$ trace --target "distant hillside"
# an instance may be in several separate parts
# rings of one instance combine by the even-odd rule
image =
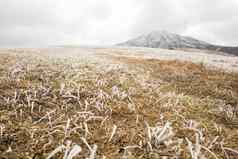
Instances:
[[[236,55],[238,56],[238,47],[231,47],[214,45],[209,43],[192,38],[191,37],[183,36],[165,31],[155,31],[148,34],[142,35],[138,37],[116,45],[123,46],[143,47],[159,48],[170,49],[181,49],[185,48],[202,49],[207,50],[218,51]]]

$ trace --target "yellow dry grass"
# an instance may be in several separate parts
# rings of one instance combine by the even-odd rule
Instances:
[[[45,158],[56,148],[60,145],[66,145],[67,141],[71,141],[73,145],[80,145],[82,151],[74,158],[87,158],[91,152],[81,137],[85,138],[90,146],[97,145],[96,158],[105,158],[109,159],[126,158],[130,159],[137,158],[159,158],[166,157],[191,158],[191,153],[188,148],[187,138],[191,143],[196,143],[196,135],[199,135],[199,144],[209,149],[218,158],[238,158],[236,153],[238,142],[238,104],[238,73],[227,73],[208,69],[203,66],[188,62],[170,61],[163,61],[152,59],[117,57],[106,55],[100,55],[116,64],[111,69],[106,66],[98,67],[99,64],[82,62],[71,59],[57,59],[53,60],[46,57],[37,57],[29,55],[18,56],[1,54],[0,63],[0,124],[0,158]],[[148,134],[148,124],[155,131],[164,126],[168,121],[174,134],[158,144]],[[213,154],[201,148],[200,157],[214,158]],[[55,154],[54,158],[63,158],[64,152]],[[171,131],[166,129],[165,133]]]

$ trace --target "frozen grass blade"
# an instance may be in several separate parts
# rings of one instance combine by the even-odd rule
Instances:
[[[66,147],[63,159],[67,159],[69,153],[71,148],[71,144],[72,142],[68,140],[66,142]]]
[[[213,153],[210,149],[206,147],[201,145],[201,149],[202,148],[208,152],[216,159],[218,159],[218,158],[215,153]]]
[[[98,145],[94,144],[92,149],[91,147],[92,146],[90,146],[85,138],[81,137],[81,139],[88,148],[90,152],[90,157],[87,159],[95,159],[96,157],[97,146]]]
[[[237,156],[238,154],[238,150],[235,150],[230,148],[224,147],[224,150],[226,150],[236,154]]]
[[[201,148],[199,136],[196,132],[196,142],[197,143],[193,144],[192,143],[187,137],[186,140],[188,144],[188,148],[191,155],[191,158],[194,159],[199,159],[199,157],[201,152]]]
[[[2,139],[3,135],[3,134],[5,127],[2,123],[0,126],[0,139]]]
[[[88,148],[90,151],[91,153],[92,149],[85,138],[83,137],[81,137],[81,139]]]
[[[169,142],[168,141],[172,138],[174,134],[172,130],[172,127],[171,127],[169,122],[166,123],[165,126],[162,127],[158,126],[154,127],[150,127],[148,123],[146,122],[147,131],[148,143],[151,151],[154,145],[155,148],[159,148],[160,143],[161,144],[165,144],[166,146]]]
[[[89,159],[95,159],[96,157],[97,145],[94,144],[93,147],[90,152],[90,156]]]
[[[58,153],[64,151],[62,150],[66,149],[66,146],[62,145],[59,146],[54,150],[50,153],[46,159],[50,159]]]
[[[116,132],[117,128],[116,124],[115,126],[114,124],[113,127],[112,132],[108,141],[109,143],[111,141]]]
[[[73,159],[73,157],[77,156],[82,150],[80,146],[76,145],[74,145],[71,149],[71,150],[68,155],[67,158],[68,159]]]
[[[69,120],[68,118],[67,123],[65,127],[65,137],[69,136],[68,135],[68,133],[70,126],[70,118]]]

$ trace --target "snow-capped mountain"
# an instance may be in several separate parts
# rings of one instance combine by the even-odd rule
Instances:
[[[236,55],[238,55],[238,47],[227,47],[214,45],[206,42],[195,39],[191,37],[183,36],[165,31],[154,31],[148,34],[142,35],[134,39],[129,40],[123,43],[117,44],[120,46],[124,46],[143,47],[162,48],[167,49],[178,49],[189,48],[200,49],[213,50],[225,52]]]

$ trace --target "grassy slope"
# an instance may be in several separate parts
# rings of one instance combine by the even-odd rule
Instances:
[[[237,119],[238,89],[238,74],[207,70],[204,66],[187,62],[150,60],[131,58],[107,56],[103,56],[113,63],[97,63],[81,61],[76,59],[51,59],[34,55],[13,55],[1,54],[0,63],[0,121],[1,125],[0,148],[0,157],[13,158],[44,158],[57,147],[70,141],[82,147],[82,152],[76,157],[80,158],[89,156],[90,152],[82,139],[83,136],[90,145],[97,144],[97,158],[123,158],[159,158],[163,156],[171,157],[190,158],[191,154],[187,148],[188,144],[187,139],[195,144],[195,136],[199,134],[199,144],[209,148],[219,159],[228,156],[235,158],[236,154],[226,148],[237,149],[238,141],[238,123]],[[158,143],[148,133],[148,125],[154,129],[164,126],[169,121],[174,135]],[[202,149],[200,155],[212,159],[212,154]],[[55,158],[63,157],[63,153],[58,153]],[[171,129],[166,129],[165,133],[171,133]],[[214,139],[216,139],[210,148],[209,146]],[[112,128],[116,128],[114,134]]]

